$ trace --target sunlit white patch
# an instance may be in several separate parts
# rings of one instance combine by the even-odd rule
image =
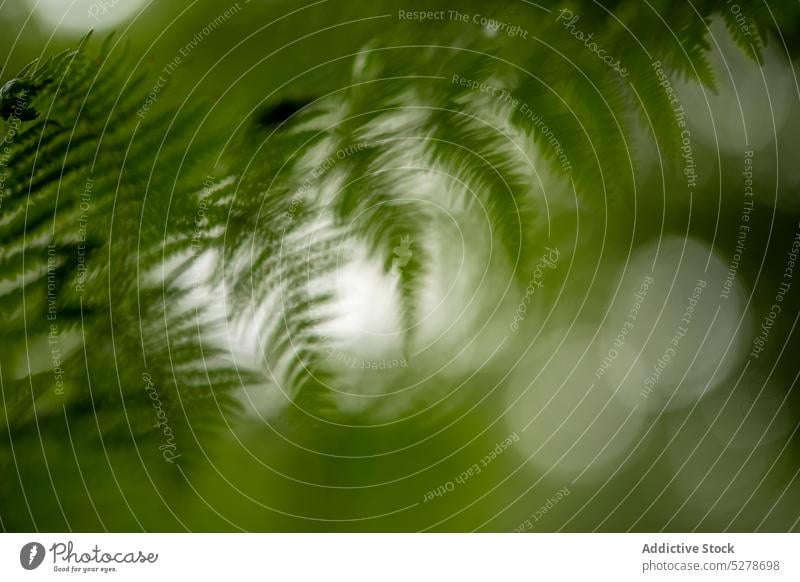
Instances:
[[[594,374],[598,351],[590,341],[593,331],[586,329],[573,329],[562,345],[558,345],[559,338],[537,341],[530,356],[519,364],[514,374],[506,405],[508,411],[506,418],[510,429],[520,434],[520,446],[524,455],[541,470],[551,470],[558,475],[568,475],[575,478],[613,472],[635,447],[641,433],[644,419],[642,408],[631,404],[604,378],[597,379]]]
[[[745,297],[740,282],[741,274],[705,244],[694,240],[671,236],[644,246],[633,253],[603,331],[605,370],[603,374],[616,382],[626,376],[625,395],[633,402],[646,403],[651,410],[660,410],[662,406],[677,407],[691,403],[726,380],[742,360],[750,332],[750,321],[745,311]]]
[[[148,0],[26,0],[37,19],[44,25],[64,34],[75,33],[85,33],[89,30],[102,30],[117,26],[135,15],[146,7]]]
[[[334,297],[331,307],[325,310],[329,318],[319,326],[319,333],[330,342],[357,352],[359,357],[368,358],[385,357],[386,352],[399,345],[401,338],[401,325],[398,317],[399,305],[395,282],[390,274],[385,273],[377,260],[370,258],[363,252],[353,260],[348,252],[343,259],[343,264],[330,274],[312,283],[317,290],[330,290]]]
[[[407,104],[408,106],[398,110],[389,111],[381,114],[366,124],[362,129],[362,137],[365,141],[370,142],[402,135],[402,132],[411,133],[420,128],[429,116],[430,112],[417,97],[414,92],[409,90],[396,96],[395,100],[398,104]]]

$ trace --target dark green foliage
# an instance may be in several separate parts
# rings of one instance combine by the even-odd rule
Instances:
[[[4,349],[0,359],[4,436],[0,466],[8,476],[34,462],[44,462],[56,479],[67,478],[73,455],[52,454],[38,461],[26,458],[29,438],[68,443],[81,459],[102,450],[111,464],[131,455],[156,478],[160,473],[178,476],[176,462],[189,467],[210,427],[220,427],[224,415],[232,411],[232,388],[250,379],[223,362],[213,347],[204,344],[193,313],[182,312],[177,291],[169,280],[158,286],[144,277],[165,259],[189,248],[190,240],[173,236],[173,229],[184,234],[202,178],[201,167],[181,166],[186,149],[184,121],[154,110],[143,122],[136,116],[146,93],[143,75],[130,75],[125,57],[111,57],[111,40],[98,49],[80,48],[25,70],[17,82],[37,87],[27,108],[40,114],[11,118],[7,126],[0,230],[2,279],[9,285],[0,296],[0,316]],[[162,148],[163,128],[171,124],[174,136]],[[161,453],[169,447],[178,458],[170,463]]]

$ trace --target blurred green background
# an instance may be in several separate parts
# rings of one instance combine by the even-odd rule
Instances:
[[[125,435],[105,439],[91,407],[59,409],[40,399],[24,423],[14,424],[7,398],[0,447],[0,526],[6,531],[472,531],[717,531],[800,530],[800,449],[798,443],[797,281],[785,274],[800,228],[800,146],[800,99],[795,68],[797,18],[791,3],[770,3],[780,25],[763,31],[768,40],[761,65],[744,53],[720,18],[725,5],[702,20],[686,2],[668,8],[697,25],[715,86],[705,86],[671,62],[670,78],[686,111],[698,184],[689,192],[680,149],[652,139],[631,95],[618,101],[632,138],[627,144],[628,175],[604,174],[614,196],[596,182],[578,182],[579,201],[570,182],[541,160],[544,196],[553,209],[550,235],[536,234],[534,259],[542,255],[545,243],[560,250],[558,265],[544,272],[543,304],[529,310],[519,332],[508,331],[526,286],[505,292],[514,265],[490,252],[480,222],[441,223],[431,235],[439,246],[430,304],[447,288],[407,366],[369,371],[335,366],[336,386],[359,396],[344,398],[334,413],[305,402],[276,405],[260,384],[237,392],[234,406],[212,410],[216,426],[203,434],[175,419],[181,439],[196,441],[197,450],[177,464],[166,463],[154,444]],[[125,66],[144,74],[142,101],[170,61],[186,52],[155,103],[161,113],[191,105],[202,119],[197,140],[214,144],[191,179],[199,189],[204,174],[221,175],[206,162],[224,150],[230,168],[247,161],[272,127],[258,122],[279,103],[312,100],[348,86],[367,66],[356,55],[367,46],[403,46],[380,59],[381,77],[413,71],[443,77],[423,87],[433,92],[454,91],[443,64],[451,46],[478,47],[499,59],[471,77],[497,84],[514,71],[508,62],[562,82],[571,104],[590,106],[626,82],[595,63],[596,57],[555,19],[562,7],[582,16],[574,29],[594,32],[609,52],[641,70],[648,62],[608,31],[645,8],[634,2],[548,4],[548,13],[527,3],[428,3],[324,1],[306,4],[286,1],[73,2],[11,0],[0,5],[2,83],[34,59],[75,47],[91,28],[95,47],[111,34],[112,52],[126,54]],[[452,10],[515,24],[532,33],[528,40],[492,32],[475,23],[403,21],[397,11]],[[707,283],[674,359],[661,373],[656,394],[643,399],[639,391],[672,340],[699,279]],[[353,294],[357,323],[381,319],[380,286],[360,271],[339,292]],[[3,337],[3,383],[22,379],[19,362],[46,353],[44,345]],[[116,359],[97,351],[87,354],[106,367],[92,378],[97,391],[117,391],[116,369],[129,365],[123,344],[115,346]],[[690,47],[693,27],[669,18],[644,41]],[[598,66],[599,93],[591,93],[555,54]],[[624,349],[614,343],[648,274],[654,278]],[[762,353],[751,353],[781,287],[791,282]],[[742,243],[746,161],[751,151],[755,202]],[[341,348],[357,358],[375,339],[365,332]],[[568,120],[553,116],[546,121],[558,136],[575,130]],[[197,43],[198,34],[231,8],[237,8]],[[380,85],[367,91],[365,102],[386,100]],[[86,392],[78,369],[67,392]],[[723,294],[734,256],[737,262],[729,297]],[[616,346],[609,373],[595,371]],[[618,145],[594,141],[602,156]],[[558,38],[560,44],[539,43],[535,38]],[[590,156],[589,148],[570,155]]]

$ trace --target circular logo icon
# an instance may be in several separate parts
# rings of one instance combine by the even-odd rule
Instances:
[[[33,570],[40,566],[45,557],[45,549],[43,545],[37,542],[30,542],[23,546],[20,552],[20,562],[23,568],[27,570]]]

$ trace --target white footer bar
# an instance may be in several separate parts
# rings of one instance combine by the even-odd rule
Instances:
[[[201,580],[293,580],[425,582],[431,580],[469,581],[474,580],[617,580],[714,580],[722,582],[733,580],[800,580],[800,534],[6,534],[0,535],[0,580],[187,580],[189,575]]]

